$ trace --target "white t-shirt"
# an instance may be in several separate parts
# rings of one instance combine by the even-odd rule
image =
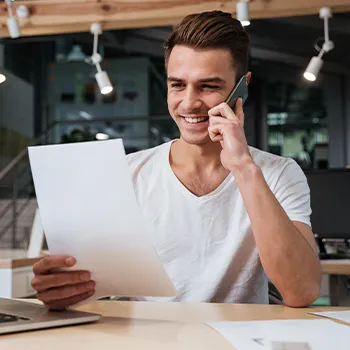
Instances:
[[[143,300],[201,302],[246,303],[268,303],[268,279],[262,267],[252,231],[251,224],[241,196],[233,175],[230,173],[219,187],[207,195],[200,197],[195,196],[180,182],[172,170],[169,161],[171,141],[154,148],[127,155],[137,199],[142,212],[152,226],[151,238],[155,248],[169,276],[179,292],[180,296],[175,298],[137,298]],[[267,153],[250,147],[251,154],[256,164],[260,167],[269,186],[291,220],[302,222],[311,226],[310,221],[311,214],[309,189],[305,175],[295,161]]]

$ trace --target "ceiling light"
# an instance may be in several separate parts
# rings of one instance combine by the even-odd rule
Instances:
[[[96,65],[97,72],[95,76],[96,80],[102,94],[108,94],[113,91],[113,87],[108,76],[107,72],[102,71],[100,64],[102,61],[101,55],[97,52],[98,44],[98,35],[102,35],[102,30],[100,24],[96,23],[92,23],[90,31],[94,36],[93,53],[91,57],[85,61],[90,64]]]
[[[67,55],[67,61],[73,62],[76,61],[76,62],[81,61],[85,61],[87,57],[82,50],[81,46],[79,45],[73,45],[71,52]]]
[[[97,140],[105,140],[109,139],[109,135],[108,135],[104,133],[97,133],[95,136]]]
[[[0,84],[1,84],[6,81],[6,76],[4,74],[0,73]]]
[[[29,11],[28,7],[24,5],[21,5],[17,7],[16,12],[18,18],[23,18],[21,19],[29,17],[30,12]]]
[[[318,75],[323,65],[324,62],[321,57],[313,56],[309,64],[304,73],[304,78],[311,82],[316,81]]]
[[[324,42],[322,48],[319,48],[315,43],[315,48],[319,51],[319,55],[312,58],[304,73],[304,78],[310,82],[316,81],[318,75],[322,67],[324,62],[322,58],[324,54],[330,51],[335,48],[334,42],[329,39],[329,31],[328,20],[332,17],[332,13],[330,8],[325,7],[320,9],[320,18],[324,18],[324,31],[325,33],[324,38]]]
[[[250,24],[249,6],[248,1],[250,0],[240,0],[236,5],[236,12],[237,18],[241,23],[244,26],[249,26]]]
[[[113,90],[113,88],[108,76],[108,74],[104,71],[100,71],[96,73],[95,77],[101,92],[101,93],[105,95],[111,93]]]
[[[18,38],[20,35],[20,27],[17,19],[13,14],[13,8],[12,10],[13,2],[15,1],[9,0],[5,0],[7,6],[8,14],[7,21],[7,25],[10,37],[13,38]]]

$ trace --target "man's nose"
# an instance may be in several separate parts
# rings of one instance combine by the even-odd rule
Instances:
[[[187,90],[182,101],[182,108],[186,111],[190,111],[195,110],[201,108],[202,104],[202,102],[199,95],[194,91],[192,89],[188,89],[190,90]]]

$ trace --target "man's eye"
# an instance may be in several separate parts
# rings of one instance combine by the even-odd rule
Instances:
[[[203,85],[202,87],[206,89],[218,89],[219,87],[220,86],[212,85]]]
[[[174,88],[180,88],[184,87],[184,84],[178,83],[175,83],[171,84],[171,87]]]

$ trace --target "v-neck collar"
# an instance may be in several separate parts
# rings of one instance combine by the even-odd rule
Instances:
[[[164,156],[166,157],[166,171],[172,180],[175,186],[183,193],[187,196],[197,201],[203,201],[216,196],[220,194],[234,179],[233,174],[230,172],[217,188],[207,194],[202,196],[198,196],[191,192],[179,179],[175,174],[170,164],[170,156],[171,146],[173,142],[177,141],[177,139],[169,141],[167,147],[165,148],[165,152]]]

